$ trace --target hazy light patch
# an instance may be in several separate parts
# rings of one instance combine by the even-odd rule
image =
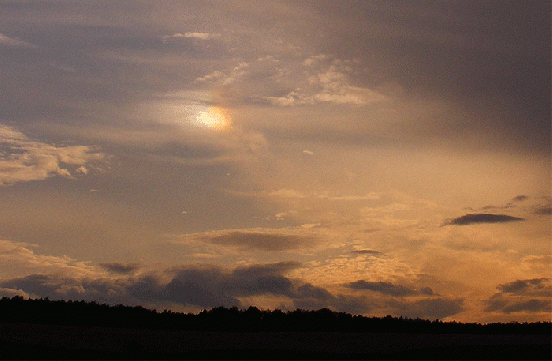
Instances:
[[[1,33],[0,34],[0,45],[4,45],[14,47],[35,48],[36,48],[36,46],[27,42],[20,40],[16,38],[9,37]]]
[[[226,128],[230,126],[231,121],[231,117],[225,109],[218,107],[210,107],[205,111],[200,111],[196,117],[196,120],[198,125],[217,130],[221,130]]]
[[[206,40],[220,37],[221,34],[215,33],[192,32],[186,32],[184,33],[176,33],[172,35],[170,35],[162,36],[161,38],[164,43],[166,43],[168,39],[183,38],[193,38],[202,40]]]
[[[169,123],[181,125],[191,125],[203,128],[218,130],[227,129],[231,123],[231,117],[228,110],[218,102],[219,95],[216,89],[211,91],[182,91],[174,93],[169,93],[162,95],[163,100],[156,104],[144,104],[144,109],[149,112],[162,123]],[[214,103],[218,103],[219,105],[208,106]]]

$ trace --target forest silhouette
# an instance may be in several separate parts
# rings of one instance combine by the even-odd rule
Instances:
[[[328,309],[283,311],[279,310],[261,310],[255,307],[245,309],[218,307],[196,313],[183,313],[166,310],[160,312],[140,306],[108,305],[95,302],[36,299],[17,297],[0,299],[0,311],[2,359],[52,358],[108,358],[112,359],[141,358],[155,359],[182,358],[208,359],[212,358],[333,359],[445,358],[466,359],[550,359],[551,351],[550,343],[552,326],[550,322],[520,323],[463,323],[387,316],[382,318],[353,315]],[[119,332],[118,345],[96,349],[92,346],[72,348],[70,342],[66,346],[60,339],[65,336],[50,335],[54,341],[40,343],[32,338],[48,337],[43,333],[53,332],[61,335],[69,329],[81,332]],[[199,346],[169,349],[162,344],[177,335],[181,337],[198,338]],[[281,340],[282,348],[268,345],[257,335]],[[298,337],[305,337],[309,345],[285,346]],[[137,340],[147,332],[152,332],[148,339],[153,344],[147,347]],[[377,345],[380,339],[390,344],[386,349]],[[20,326],[28,328],[21,329],[22,339],[15,339]],[[363,339],[346,348],[341,344]],[[229,345],[239,338],[241,347]],[[451,341],[458,335],[463,335],[461,341]],[[336,343],[334,348],[328,345],[329,339]],[[400,342],[413,344],[405,348]],[[439,345],[440,340],[446,340],[447,344]],[[168,337],[162,332],[173,332]],[[201,336],[206,340],[202,345]]]

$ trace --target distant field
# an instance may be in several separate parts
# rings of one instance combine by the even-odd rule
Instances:
[[[83,327],[71,326],[1,323],[0,330],[1,359],[72,359],[76,358],[89,359],[170,359],[174,358],[203,359],[421,359],[550,359],[551,341],[548,335],[514,335],[438,334],[314,332],[210,332],[131,329],[108,327]]]

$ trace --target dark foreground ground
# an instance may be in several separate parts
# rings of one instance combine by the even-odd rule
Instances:
[[[87,327],[14,323],[0,323],[0,359],[7,359],[450,359],[516,359],[529,360],[534,359],[551,360],[551,340],[549,335],[505,334],[437,334],[321,332],[218,332],[158,330],[106,327]]]

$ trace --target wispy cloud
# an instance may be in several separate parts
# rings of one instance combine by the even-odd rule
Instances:
[[[9,185],[15,183],[46,179],[56,175],[70,178],[77,174],[87,174],[89,167],[94,168],[108,160],[108,156],[95,150],[88,146],[57,146],[29,139],[22,133],[8,126],[0,125],[0,185]]]
[[[70,275],[75,278],[100,277],[105,273],[95,266],[87,262],[80,261],[66,256],[55,256],[43,255],[36,252],[38,246],[25,243],[6,240],[0,240],[0,273],[4,279],[23,275],[38,274],[47,274]]]
[[[164,41],[165,43],[168,39],[183,38],[191,38],[203,40],[209,40],[207,39],[217,38],[221,36],[221,34],[217,33],[192,32],[187,32],[183,33],[175,33],[171,35],[162,36],[163,43]]]
[[[355,105],[359,106],[371,103],[389,100],[387,96],[380,92],[364,87],[355,86],[351,84],[349,75],[353,69],[353,65],[351,61],[344,61],[336,59],[327,64],[331,57],[323,55],[309,57],[303,61],[305,72],[302,79],[298,81],[298,86],[283,96],[273,97],[265,97],[266,100],[275,105],[284,106],[309,105],[320,103],[329,103]]]
[[[365,201],[376,200],[380,199],[381,195],[377,193],[373,192],[362,195],[350,195],[342,194],[344,195],[331,194],[328,192],[304,192],[292,189],[281,188],[283,189],[274,190],[265,195],[269,197],[280,198],[294,198],[303,199],[307,198],[314,199],[320,199],[334,201]],[[306,154],[310,155],[311,152]]]
[[[28,42],[17,39],[18,38],[9,37],[1,33],[0,34],[0,46],[4,45],[6,46],[17,47],[32,48],[36,48],[36,46]]]

